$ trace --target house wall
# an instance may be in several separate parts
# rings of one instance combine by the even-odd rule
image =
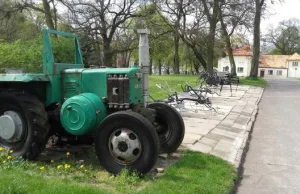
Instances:
[[[267,78],[286,78],[287,76],[288,71],[287,69],[271,68],[259,68],[258,71],[258,77],[260,77],[260,73],[261,71],[265,71],[264,73],[264,77]],[[277,73],[278,71],[282,71],[282,75],[278,75]],[[273,72],[273,74],[271,75],[269,74],[269,70],[272,70]]]
[[[289,71],[288,72],[288,77],[293,78],[300,78],[300,61],[298,61],[298,66],[293,66],[293,61],[289,61],[288,64]]]
[[[237,76],[244,77],[248,76],[250,75],[251,67],[251,57],[249,56],[234,56],[234,60],[235,60]],[[218,71],[223,72],[225,67],[229,66],[228,67],[228,72],[231,72],[231,66],[229,61],[229,57],[227,55],[226,57],[219,59],[218,64]],[[239,67],[243,68],[243,72],[238,72]]]

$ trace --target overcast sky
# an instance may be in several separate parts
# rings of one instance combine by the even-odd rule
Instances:
[[[278,23],[283,20],[286,20],[293,17],[296,18],[300,19],[300,0],[283,0],[285,1],[281,3],[277,1],[277,3],[272,5],[273,4],[269,4],[269,9],[270,15],[266,18],[261,21],[261,27],[262,33],[266,32],[266,28],[267,29],[269,25],[273,25],[277,26]]]

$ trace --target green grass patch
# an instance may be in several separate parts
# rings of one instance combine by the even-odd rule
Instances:
[[[147,194],[151,193],[155,194],[159,193],[168,194],[189,194],[193,193],[202,194],[229,194],[234,184],[234,180],[236,179],[236,173],[232,165],[221,159],[211,155],[188,151],[184,155],[183,159],[178,162],[173,166],[169,167],[165,175],[161,177],[156,180],[150,185],[139,193],[143,193]]]
[[[163,176],[157,177],[152,174],[148,174],[142,177],[135,174],[130,174],[125,169],[119,176],[114,176],[108,173],[98,165],[98,162],[95,157],[88,159],[83,164],[78,162],[78,158],[71,154],[66,156],[66,158],[58,161],[40,162],[25,161],[21,158],[12,157],[12,154],[2,150],[0,153],[0,189],[2,193],[9,194],[16,193],[49,194],[56,193],[65,194],[76,193],[80,194],[113,193],[120,194],[147,193],[153,193],[157,194],[162,193],[218,193],[230,193],[237,175],[232,165],[221,159],[211,155],[188,151],[183,153],[181,159],[166,169],[166,173]]]
[[[163,76],[156,75],[152,75],[150,76],[149,77],[149,94],[156,100],[162,100],[167,98],[168,97],[166,93],[159,89],[159,88],[155,85],[158,84],[166,85],[166,81],[168,83],[169,87],[173,90],[178,92],[182,92],[182,90],[180,84],[185,85],[186,81],[187,82],[192,86],[196,86],[197,83],[196,82],[199,76],[195,75],[161,75]]]
[[[251,77],[247,77],[245,78],[240,78],[240,84],[243,85],[247,85],[259,87],[265,87],[266,85],[266,81],[263,79],[258,77],[256,78]]]

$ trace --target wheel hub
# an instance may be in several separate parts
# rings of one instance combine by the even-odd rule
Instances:
[[[8,142],[16,142],[21,139],[21,138],[23,131],[23,126],[21,118],[19,114],[13,111],[6,111],[0,117],[0,137],[4,140]]]
[[[114,132],[111,136],[109,142],[109,146],[111,154],[112,154],[119,163],[128,165],[134,162],[139,156],[141,152],[141,144],[139,139],[137,135],[130,130],[128,129],[119,129]]]
[[[120,143],[119,141],[118,148],[121,152],[126,152],[128,150],[128,146],[126,142],[122,141]]]

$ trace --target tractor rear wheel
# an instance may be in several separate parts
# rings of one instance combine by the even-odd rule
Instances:
[[[23,91],[9,90],[0,91],[0,147],[3,147],[12,150],[15,156],[21,156],[25,159],[29,159],[30,160],[34,159],[42,152],[45,147],[47,140],[50,126],[48,122],[48,116],[45,110],[43,105],[37,97]]]
[[[160,103],[156,102],[156,103],[149,104],[148,107],[149,108],[156,110],[156,114],[154,126],[155,126],[159,137],[160,142],[160,146],[161,152],[166,153],[171,153],[177,150],[178,146],[179,147],[183,140],[185,133],[185,126],[182,118],[178,111],[174,108],[165,103]]]
[[[97,155],[101,165],[108,171],[113,174],[119,174],[125,167],[131,172],[135,171],[142,174],[149,172],[157,161],[159,149],[159,143],[158,136],[153,125],[145,118],[136,112],[128,111],[121,111],[109,115],[100,125],[96,133],[95,147]]]

